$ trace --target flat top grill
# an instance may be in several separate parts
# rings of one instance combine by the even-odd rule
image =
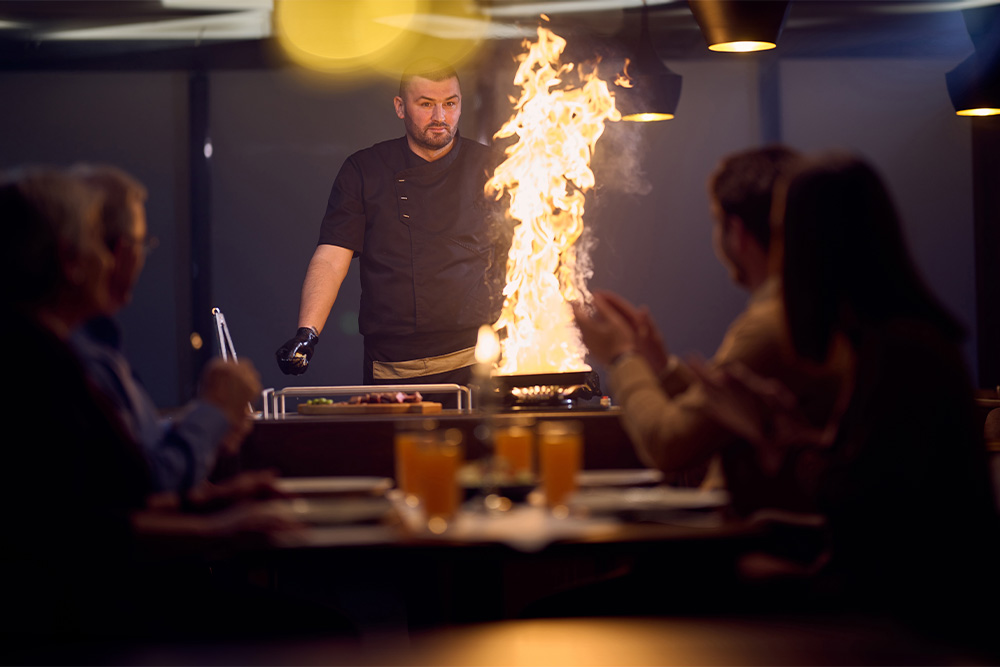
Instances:
[[[548,409],[572,409],[577,407],[580,400],[586,400],[600,394],[599,382],[596,373],[592,371],[574,371],[563,373],[496,375],[493,379],[500,402],[508,409],[515,410]]]

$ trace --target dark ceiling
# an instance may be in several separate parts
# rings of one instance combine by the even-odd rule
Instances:
[[[117,69],[252,68],[280,66],[285,63],[270,35],[232,30],[225,34],[198,26],[245,18],[250,12],[257,12],[257,23],[267,27],[271,4],[268,0],[207,0],[200,4],[173,0],[0,0],[0,69]],[[963,15],[985,5],[1000,6],[1000,1],[976,0],[909,1],[899,0],[794,0],[790,8],[776,54],[782,57],[952,57],[959,61],[973,50]],[[549,0],[541,3],[524,0],[480,0],[477,7],[498,25],[523,28],[535,24],[539,10],[548,10],[554,29],[575,32],[626,43],[638,37],[642,3],[638,0]],[[665,60],[730,57],[709,52],[686,1],[648,0],[651,33],[658,53]],[[126,31],[112,38],[58,39],[60,31],[104,29],[113,26]],[[183,25],[163,39],[164,26]]]

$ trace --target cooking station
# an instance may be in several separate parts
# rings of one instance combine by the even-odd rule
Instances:
[[[507,410],[529,412],[565,409],[578,411],[601,410],[609,408],[611,404],[601,397],[596,373],[584,371],[569,372],[507,375],[497,375],[492,378],[494,389],[493,401]],[[603,399],[596,405],[584,403],[595,397]]]
[[[582,423],[584,442],[583,466],[589,469],[617,469],[642,467],[620,422],[620,409],[583,396],[586,392],[585,374],[568,374],[573,384],[567,386],[551,384],[553,378],[547,375],[548,385],[529,385],[540,389],[527,391],[529,400],[508,397],[524,382],[497,380],[498,393],[492,399],[475,402],[468,388],[457,385],[404,385],[337,387],[302,387],[264,391],[265,411],[240,451],[239,467],[243,469],[275,468],[285,477],[365,475],[390,477],[394,475],[394,456],[393,441],[397,423],[432,418],[443,428],[457,428],[463,433],[466,460],[484,458],[490,446],[477,436],[477,428],[486,423],[496,427],[515,422],[529,416],[537,421],[576,420]],[[289,400],[321,396],[344,396],[373,391],[425,392],[429,390],[439,393],[452,392],[458,399],[462,409],[444,409],[432,414],[420,412],[379,413],[358,411],[339,414],[299,415]]]

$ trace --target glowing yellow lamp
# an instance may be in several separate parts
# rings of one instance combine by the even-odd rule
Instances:
[[[674,119],[674,114],[664,113],[637,113],[633,114],[625,115],[622,118],[623,121],[639,122],[651,122],[669,120]]]
[[[963,116],[982,117],[987,116],[1000,115],[1000,108],[981,107],[977,108],[963,109],[956,111],[957,115]]]
[[[734,41],[730,42],[723,42],[709,45],[709,50],[718,52],[739,53],[744,53],[768,50],[776,48],[776,44],[772,42],[762,41]]]

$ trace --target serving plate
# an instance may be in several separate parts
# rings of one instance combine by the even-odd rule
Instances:
[[[287,500],[292,517],[304,523],[315,525],[338,525],[379,523],[393,511],[392,503],[384,497],[378,498],[371,498],[318,498],[314,499],[298,498]]]
[[[574,496],[574,505],[584,508],[594,514],[614,514],[625,512],[671,510],[707,510],[723,508],[729,502],[728,493],[722,490],[706,490],[669,487],[663,485],[649,488],[605,488],[583,489]]]
[[[280,491],[293,495],[308,496],[368,495],[382,495],[393,486],[393,479],[383,477],[348,476],[339,476],[335,477],[298,477],[280,478],[274,483]]]
[[[661,471],[653,469],[614,469],[610,470],[588,470],[582,471],[576,476],[579,488],[604,487],[633,487],[654,486],[663,483],[663,475]]]

